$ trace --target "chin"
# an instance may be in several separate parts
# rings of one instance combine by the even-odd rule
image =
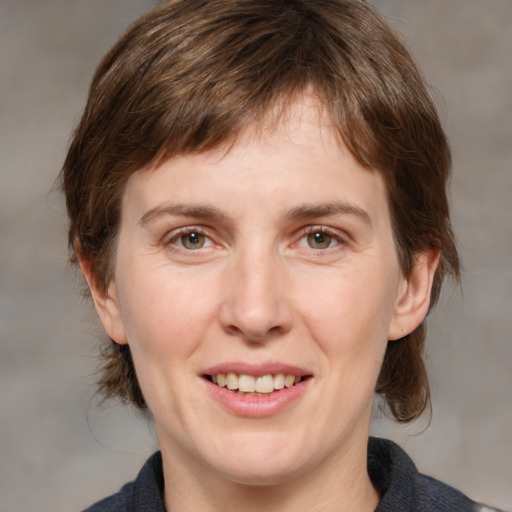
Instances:
[[[279,484],[290,480],[309,465],[305,459],[304,444],[298,442],[294,443],[287,435],[285,440],[282,435],[269,434],[263,435],[259,434],[255,436],[243,436],[235,442],[230,443],[230,447],[223,450],[224,455],[220,460],[216,458],[215,464],[217,471],[233,482],[245,485],[264,486]]]
[[[270,464],[260,460],[258,464],[252,463],[250,466],[248,462],[242,465],[236,464],[226,467],[218,468],[225,478],[237,484],[248,486],[262,487],[271,486],[282,484],[292,480],[297,474],[296,466],[292,466],[285,464]]]

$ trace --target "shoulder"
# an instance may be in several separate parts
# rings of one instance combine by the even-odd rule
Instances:
[[[162,461],[160,452],[157,452],[148,459],[133,482],[128,483],[121,488],[119,492],[100,501],[87,508],[84,512],[165,512],[163,501],[163,480]]]
[[[368,455],[368,471],[374,484],[379,490],[381,494],[381,501],[375,512],[490,512],[497,509],[485,507],[477,503],[456,489],[432,477],[419,473],[413,462],[401,448],[391,441],[370,437]]]
[[[126,486],[124,486],[119,492],[111,496],[105,498],[95,503],[87,508],[82,512],[109,512],[131,510],[126,508],[123,504],[124,499],[123,498],[124,490]]]

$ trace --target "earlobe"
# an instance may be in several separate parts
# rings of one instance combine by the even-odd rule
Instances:
[[[116,286],[113,279],[105,290],[98,286],[91,268],[90,261],[82,255],[78,256],[81,271],[89,287],[95,308],[99,318],[105,330],[110,338],[119,344],[128,344],[119,306]]]
[[[404,277],[401,285],[388,335],[388,340],[397,340],[409,334],[421,324],[427,314],[430,303],[430,297],[435,273],[439,263],[440,253],[439,249],[433,247],[428,250],[416,255],[412,271],[408,277]]]

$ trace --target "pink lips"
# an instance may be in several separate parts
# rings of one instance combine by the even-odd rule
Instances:
[[[299,377],[310,375],[312,374],[296,366],[279,363],[268,363],[261,365],[255,365],[242,362],[234,362],[232,363],[224,363],[205,369],[202,373],[205,375],[215,375],[221,373],[227,373],[232,372],[238,374],[246,374],[255,376],[259,376],[267,374],[273,374],[282,373],[286,375],[289,374]]]
[[[255,418],[275,415],[289,407],[303,395],[312,379],[307,378],[288,388],[274,391],[266,396],[246,396],[219,386],[203,377],[204,382],[210,395],[216,401],[225,409],[238,416]],[[208,376],[232,372],[238,374],[246,374],[256,376],[281,373],[301,377],[310,377],[311,374],[297,367],[278,363],[273,363],[261,365],[253,365],[245,363],[227,363],[214,366],[205,370],[202,374]]]

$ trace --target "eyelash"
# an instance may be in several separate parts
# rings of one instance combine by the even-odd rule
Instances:
[[[300,235],[295,243],[297,245],[306,238],[307,247],[304,249],[314,251],[318,256],[340,248],[339,246],[346,246],[348,243],[345,236],[344,237],[336,230],[319,225],[305,227],[300,233]],[[318,234],[326,235],[332,239],[335,243],[324,248],[314,248],[308,245],[307,236]]]
[[[317,257],[340,248],[339,246],[346,246],[348,243],[346,237],[341,236],[338,230],[331,229],[320,225],[314,225],[303,228],[299,233],[292,245],[296,247],[301,246],[301,242],[305,240],[305,244],[302,248],[306,250],[313,251]],[[183,228],[179,228],[169,233],[165,238],[164,245],[175,251],[191,254],[207,249],[215,244],[212,238],[205,229],[199,226],[188,226]],[[178,244],[182,237],[197,234],[202,236],[206,239],[207,247],[202,246],[195,249],[191,249]],[[307,239],[308,236],[318,234],[329,236],[330,238],[328,246],[323,248],[315,248],[310,246]],[[331,241],[334,241],[334,245],[331,245]]]
[[[204,228],[197,226],[186,226],[188,227],[181,228],[174,230],[167,235],[164,242],[165,246],[177,251],[192,253],[196,252],[204,248],[202,247],[194,250],[183,247],[183,244],[179,245],[177,243],[185,236],[189,236],[193,234],[197,234],[202,236],[209,241],[208,247],[214,244],[213,243],[212,237],[208,235],[208,234]]]

